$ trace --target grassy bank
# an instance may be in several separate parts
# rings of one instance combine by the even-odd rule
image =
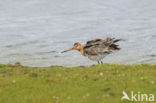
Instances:
[[[107,64],[103,65],[99,65],[88,67],[75,67],[71,68],[61,67],[34,68],[30,67],[24,67],[20,65],[0,65],[0,103],[132,103],[126,100],[121,101],[122,93],[123,90],[129,93],[132,91],[138,93],[139,90],[142,93],[152,93],[156,95],[156,65],[110,65]]]

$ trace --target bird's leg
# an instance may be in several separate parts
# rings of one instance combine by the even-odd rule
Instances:
[[[101,64],[103,64],[102,60],[101,59]]]
[[[99,60],[98,62],[97,60],[98,64],[100,64]]]

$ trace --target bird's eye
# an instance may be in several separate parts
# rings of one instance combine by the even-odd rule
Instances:
[[[78,43],[75,43],[74,46],[78,46]]]

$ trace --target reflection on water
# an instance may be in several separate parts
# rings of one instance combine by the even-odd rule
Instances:
[[[13,63],[19,61],[24,65],[35,66],[39,66],[62,65],[67,66],[86,65],[90,65],[95,63],[82,56],[77,51],[73,51],[65,54],[61,54],[60,52],[69,48],[76,42],[84,43],[88,40],[99,38],[105,38],[108,36],[126,39],[126,41],[118,43],[122,49],[122,50],[111,55],[107,57],[102,61],[105,63],[134,64],[145,63],[156,64],[156,10],[156,0],[144,0],[140,1],[132,0],[97,0],[79,0],[75,1],[69,0],[28,0],[13,0],[7,0],[3,1],[0,1],[0,42],[0,63]]]

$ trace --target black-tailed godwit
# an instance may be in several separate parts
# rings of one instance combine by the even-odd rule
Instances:
[[[122,48],[118,48],[120,47],[116,44],[115,43],[123,39],[118,39],[107,37],[105,40],[101,39],[97,39],[89,41],[86,41],[88,42],[84,45],[83,45],[78,42],[74,44],[72,48],[69,49],[62,52],[62,53],[67,52],[73,50],[78,50],[82,55],[87,57],[91,60],[99,62],[97,63],[99,64],[103,64],[102,59],[106,56],[114,51],[119,50]]]

